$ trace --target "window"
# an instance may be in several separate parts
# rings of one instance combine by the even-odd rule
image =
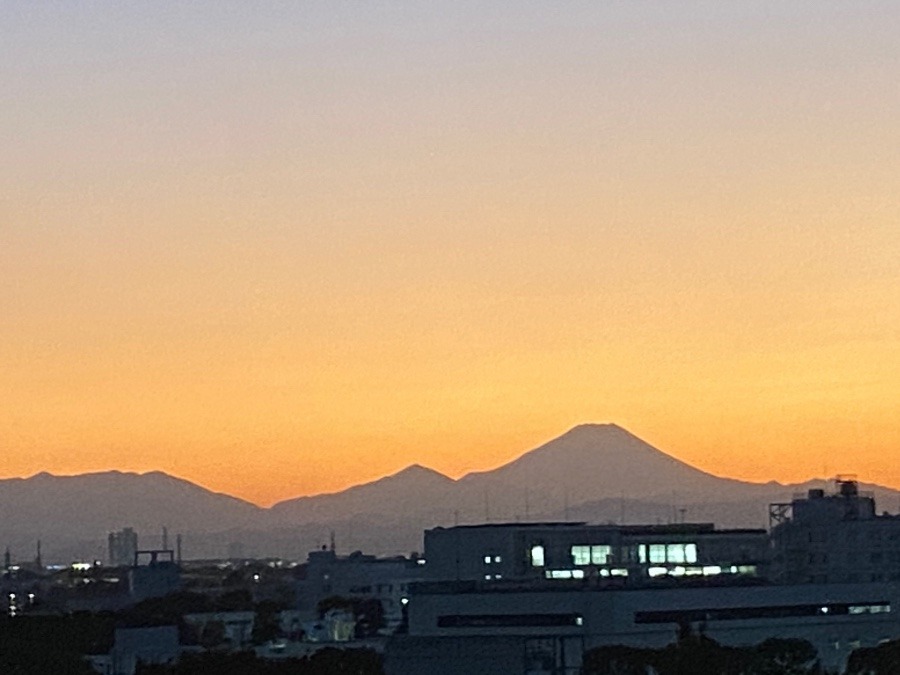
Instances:
[[[573,564],[577,566],[589,565],[591,561],[591,547],[586,545],[576,545],[571,547],[571,552]]]
[[[851,605],[840,603],[825,605],[748,606],[744,607],[725,607],[683,610],[639,611],[635,613],[635,623],[690,623],[700,621],[720,621],[796,617],[813,617],[825,615],[844,616],[862,614],[890,612],[890,602],[881,601],[860,605]]]
[[[575,570],[547,570],[544,576],[548,579],[584,579],[584,570],[577,569]]]
[[[528,615],[496,614],[494,615],[446,615],[438,617],[438,627],[445,628],[471,628],[494,627],[563,627],[583,625],[583,616],[576,614],[534,614]]]
[[[645,564],[647,563],[656,564],[669,562],[675,564],[692,564],[697,563],[698,559],[697,545],[694,543],[672,543],[670,544],[652,544],[648,545],[642,544],[638,546],[638,559],[640,563]]]
[[[543,545],[533,545],[530,552],[531,564],[534,567],[543,567],[545,563],[544,549]]]
[[[591,547],[591,563],[597,565],[606,564],[611,556],[612,550],[610,546],[606,545],[595,545]]]
[[[583,566],[591,564],[596,565],[606,565],[613,549],[608,545],[574,545],[570,548],[573,564],[577,566]]]
[[[694,563],[698,562],[698,558],[697,545],[694,543],[684,544],[685,556],[685,562],[690,563]]]
[[[668,562],[673,563],[685,563],[684,545],[680,544],[668,544],[666,548],[666,557]]]
[[[649,547],[649,563],[662,563],[666,562],[666,546],[659,544],[651,544]]]

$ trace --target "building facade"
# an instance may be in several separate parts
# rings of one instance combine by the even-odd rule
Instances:
[[[724,575],[765,576],[769,552],[768,534],[763,530],[716,530],[712,524],[687,524],[643,526],[591,525],[583,523],[515,523],[435,528],[425,532],[425,567],[427,579],[434,580],[505,581],[537,581],[594,580],[601,583],[637,585],[659,577],[704,577]]]
[[[790,503],[770,505],[772,553],[771,577],[778,583],[825,583],[900,582],[900,516],[884,514],[878,516],[874,496],[860,492],[854,479],[838,479],[835,493],[827,494],[823,489],[809,490],[806,495],[795,497]]]

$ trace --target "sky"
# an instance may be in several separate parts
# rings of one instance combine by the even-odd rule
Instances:
[[[264,505],[286,498],[340,489],[420,463],[453,476],[498,466],[583,422],[614,422],[676,457],[718,475],[757,481],[797,481],[844,472],[900,489],[900,40],[900,4],[886,1],[491,1],[152,2],[5,0],[0,10],[0,477],[109,470],[161,470]]]

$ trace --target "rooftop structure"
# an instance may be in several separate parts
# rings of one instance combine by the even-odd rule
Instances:
[[[776,581],[784,583],[842,583],[900,581],[900,516],[886,514],[878,515],[874,497],[871,493],[860,492],[856,480],[851,477],[839,477],[836,482],[836,490],[830,494],[821,489],[812,489],[805,495],[796,496],[790,503],[770,505],[770,515],[772,546],[772,576]]]

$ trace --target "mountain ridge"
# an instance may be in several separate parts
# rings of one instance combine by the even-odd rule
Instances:
[[[383,554],[421,550],[422,530],[433,526],[542,519],[580,519],[607,522],[706,520],[726,527],[765,526],[769,501],[789,501],[794,493],[825,484],[821,478],[801,484],[757,483],[717,476],[670,456],[617,424],[581,424],[491,470],[470,472],[457,480],[415,462],[389,475],[338,491],[283,500],[267,508],[160,471],[139,472],[111,470],[62,477],[43,471],[28,478],[0,479],[0,541],[21,549],[43,537],[48,555],[103,557],[106,533],[129,525],[151,542],[164,525],[173,533],[185,533],[187,555],[195,557],[222,557],[229,542],[252,541],[255,555],[301,556],[336,532],[345,545]],[[900,498],[900,492],[879,485],[863,485],[894,506]]]

